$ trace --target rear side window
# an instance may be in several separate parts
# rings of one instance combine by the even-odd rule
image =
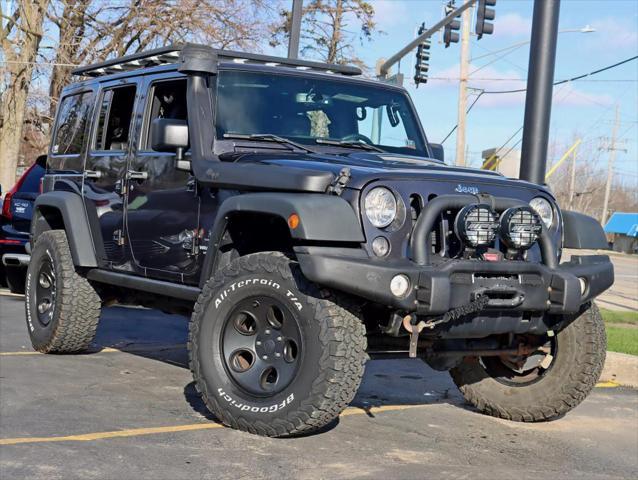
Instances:
[[[103,95],[99,115],[94,148],[98,150],[108,150],[121,151],[126,150],[129,139],[133,114],[133,110],[135,101],[136,89],[137,88],[133,85],[106,90]]]
[[[58,126],[52,148],[52,154],[67,155],[76,154],[80,154],[84,145],[87,132],[87,125],[90,120],[90,116],[93,98],[93,92],[85,92],[78,94],[68,96],[63,99],[60,106],[57,123]]]
[[[25,177],[18,191],[26,193],[38,193],[40,186],[40,181],[43,176],[45,172],[44,168],[37,164],[35,164],[28,172]]]

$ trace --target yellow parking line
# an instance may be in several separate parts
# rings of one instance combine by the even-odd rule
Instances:
[[[223,424],[213,423],[199,423],[193,424],[145,428],[129,429],[114,431],[97,432],[77,435],[44,437],[24,437],[0,439],[0,445],[13,445],[29,443],[62,442],[77,441],[91,441],[114,438],[131,437],[157,434],[204,430],[211,429],[224,428]],[[342,412],[341,416],[361,415],[403,410],[419,407],[420,405],[389,405],[387,406],[373,407],[364,409],[356,408],[349,408]]]
[[[622,386],[618,383],[613,381],[602,381],[604,382],[600,382],[595,385],[598,388],[614,388]]]
[[[86,352],[87,354],[112,353],[118,352],[123,353],[152,352],[156,351],[173,350],[186,348],[186,344],[171,344],[169,345],[149,345],[129,346],[120,348],[108,347],[103,347],[99,350],[92,351],[90,350]],[[12,352],[0,352],[0,356],[36,355],[42,355],[42,352],[32,351],[14,351]]]

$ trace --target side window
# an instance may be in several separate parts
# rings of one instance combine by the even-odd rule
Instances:
[[[107,90],[103,93],[100,108],[94,146],[95,150],[109,150],[122,151],[127,148],[132,120],[135,100],[136,87],[132,85],[129,86],[119,87]]]
[[[143,147],[150,150],[152,145],[151,130],[150,126],[155,119],[162,118],[187,121],[186,79],[180,79],[178,80],[162,81],[155,84],[152,88],[152,92],[149,97],[150,105],[150,112],[148,122],[146,143]]]
[[[69,155],[81,153],[85,140],[87,129],[87,124],[90,120],[90,115],[93,97],[93,92],[86,92],[69,96],[62,99],[57,120],[57,128],[51,151],[53,154],[64,155]]]

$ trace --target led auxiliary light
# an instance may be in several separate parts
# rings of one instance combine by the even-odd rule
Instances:
[[[473,247],[484,246],[489,244],[494,241],[499,229],[499,222],[496,214],[490,206],[482,204],[472,204],[462,208],[457,215],[454,223],[457,236],[465,243]]]
[[[501,226],[501,236],[508,247],[516,249],[529,249],[537,240],[542,231],[542,220],[538,213],[531,207],[523,206],[507,209],[501,216],[500,222]]]

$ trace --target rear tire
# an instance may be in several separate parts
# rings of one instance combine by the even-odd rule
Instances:
[[[65,232],[61,230],[51,230],[41,234],[35,243],[27,273],[25,302],[27,325],[34,349],[43,353],[68,353],[81,351],[87,349],[93,340],[97,329],[101,308],[100,298],[88,281],[77,273],[74,266]]]
[[[197,388],[209,410],[226,425],[255,434],[274,437],[296,435],[320,429],[336,418],[354,397],[362,378],[366,356],[365,328],[359,318],[338,304],[336,296],[313,285],[303,277],[297,263],[279,253],[258,253],[239,258],[218,272],[205,286],[196,304],[189,328],[189,345],[190,365]]]
[[[591,303],[576,319],[554,337],[555,352],[548,367],[536,379],[514,374],[511,370],[508,376],[504,367],[494,368],[494,363],[498,357],[482,360],[475,358],[466,358],[464,362],[450,371],[453,381],[459,388],[465,399],[483,413],[505,419],[524,422],[534,422],[550,420],[569,412],[583,401],[595,386],[603,369],[606,355],[606,336],[603,322],[598,307]]]

